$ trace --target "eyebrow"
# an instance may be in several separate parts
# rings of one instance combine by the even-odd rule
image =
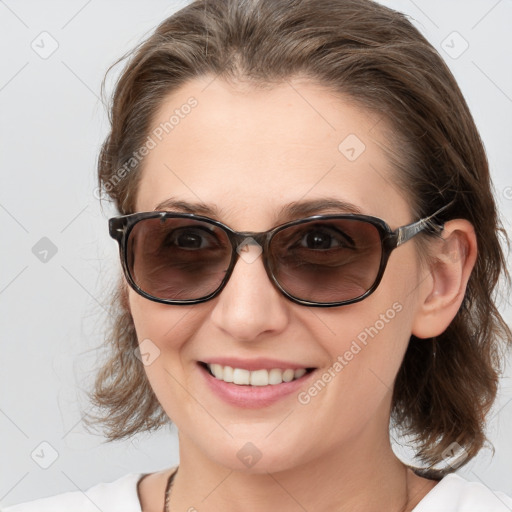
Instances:
[[[290,220],[322,213],[342,213],[361,214],[362,210],[357,206],[351,203],[331,197],[299,201],[296,201],[283,206],[277,211],[277,218],[283,218],[286,220]],[[172,197],[163,201],[156,206],[154,211],[178,211],[207,216],[219,219],[222,217],[223,209],[219,209],[216,205],[211,205],[201,202],[193,202],[181,200]]]

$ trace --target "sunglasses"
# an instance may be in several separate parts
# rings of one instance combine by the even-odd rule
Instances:
[[[446,205],[432,215],[393,230],[381,219],[367,215],[351,214],[316,215],[285,223],[264,232],[237,232],[220,222],[200,215],[159,211],[137,213],[111,218],[109,222],[110,236],[119,242],[120,256],[124,274],[130,286],[140,295],[155,302],[174,305],[194,304],[207,301],[218,295],[227,283],[239,258],[250,262],[248,247],[254,244],[261,253],[264,266],[270,280],[289,300],[302,305],[324,307],[340,306],[361,301],[375,291],[381,280],[392,251],[422,231],[440,235],[444,225],[432,220],[450,205]]]

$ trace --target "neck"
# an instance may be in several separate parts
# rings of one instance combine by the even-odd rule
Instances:
[[[250,510],[256,512],[272,510],[293,511],[303,510],[351,512],[381,512],[383,502],[389,511],[403,512],[412,509],[409,485],[412,476],[392,452],[388,439],[373,438],[375,442],[370,443],[366,437],[359,435],[356,440],[322,454],[304,464],[274,472],[255,472],[256,466],[251,471],[242,471],[225,467],[204,456],[191,441],[180,435],[180,468],[173,485],[170,511],[183,510],[206,509],[210,512],[228,512],[240,510],[240,503],[250,504]]]

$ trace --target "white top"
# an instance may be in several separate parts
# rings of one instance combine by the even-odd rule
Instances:
[[[78,491],[68,492],[51,497],[36,500],[5,508],[2,512],[99,512],[142,512],[137,492],[137,484],[143,474],[130,473],[111,483],[102,483],[94,486],[84,492]],[[512,512],[512,498],[501,492],[494,492],[481,483],[470,482],[455,474],[451,473],[443,478],[423,499],[412,512]]]

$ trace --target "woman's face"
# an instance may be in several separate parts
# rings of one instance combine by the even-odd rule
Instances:
[[[158,400],[179,430],[182,452],[199,454],[223,466],[257,472],[282,470],[308,462],[317,457],[343,452],[347,456],[384,445],[388,439],[388,423],[393,384],[410,336],[418,298],[418,285],[423,277],[413,241],[393,251],[379,288],[364,301],[340,307],[326,308],[308,307],[291,302],[268,280],[258,248],[250,245],[244,257],[240,258],[227,285],[217,297],[202,304],[174,306],[152,302],[129,290],[129,302],[142,352],[148,353],[145,370]],[[171,199],[191,203],[207,203],[215,212],[205,214],[239,231],[264,231],[294,218],[286,214],[288,205],[314,200],[335,199],[352,205],[363,213],[384,219],[393,229],[412,221],[408,202],[393,184],[393,171],[384,155],[383,120],[357,108],[346,98],[335,96],[311,82],[290,81],[266,90],[232,86],[211,77],[193,81],[168,97],[153,122],[152,135],[155,145],[146,157],[137,196],[136,211],[170,209],[158,205]],[[248,374],[242,370],[315,368],[292,383],[251,386],[220,382],[205,369],[204,362],[239,368],[240,377]],[[308,215],[344,212],[339,209],[308,211]]]

